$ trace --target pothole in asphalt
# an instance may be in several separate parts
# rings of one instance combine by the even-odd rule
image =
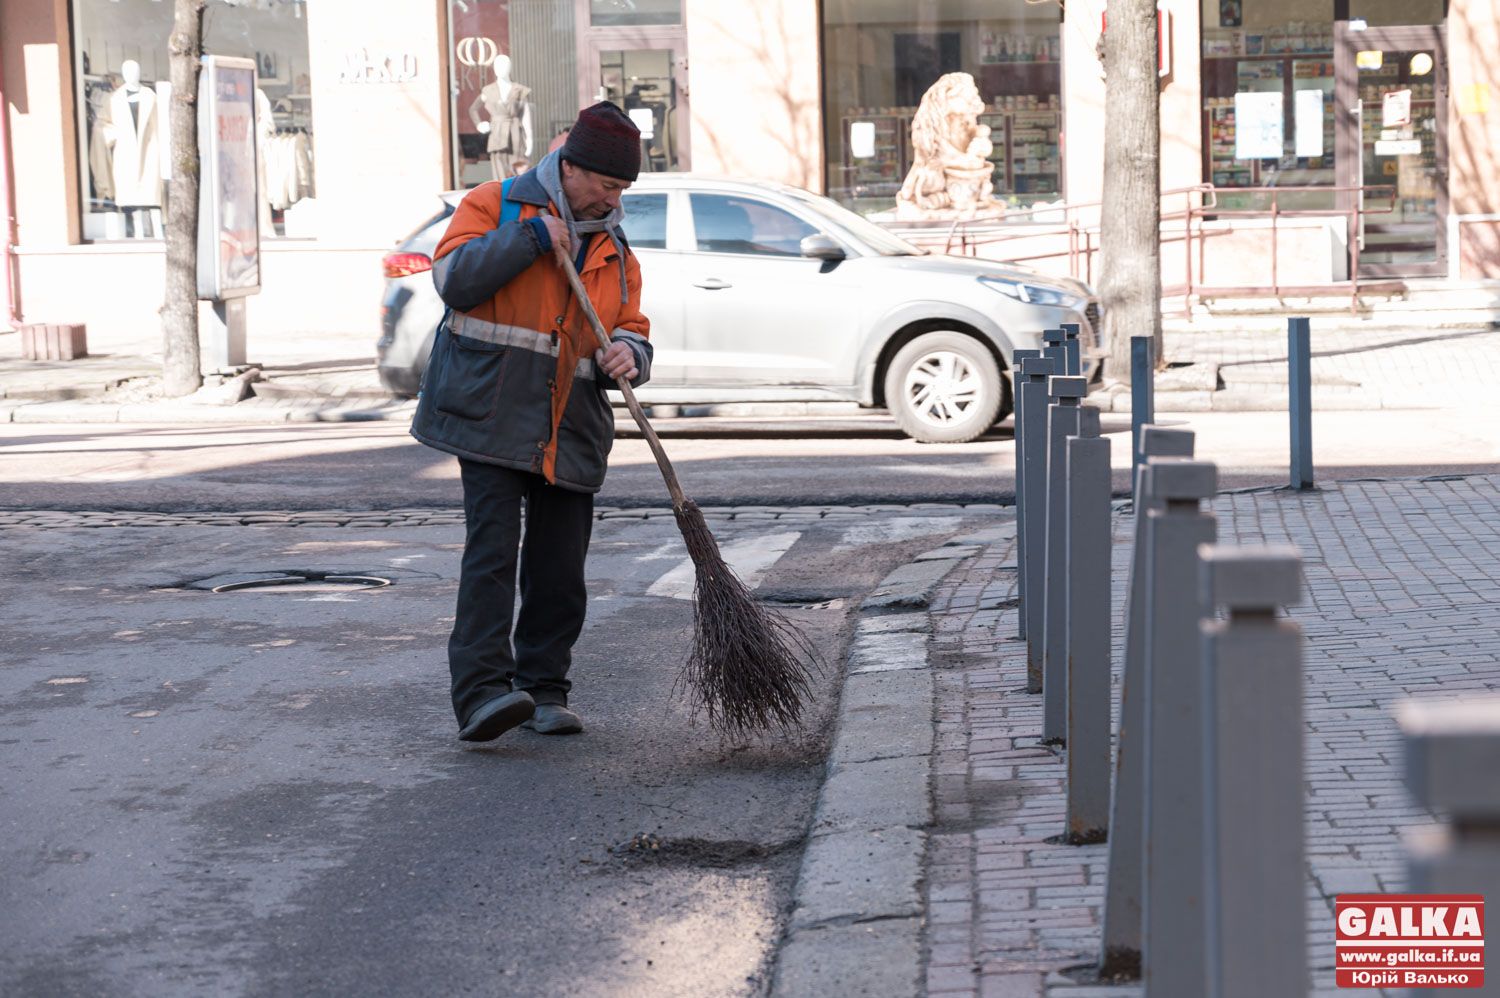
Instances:
[[[801,846],[801,839],[768,844],[742,840],[713,840],[694,837],[674,838],[663,838],[651,833],[641,833],[628,840],[611,847],[609,851],[614,856],[627,861],[713,867],[728,867],[758,863]]]
[[[185,584],[182,588],[206,590],[212,593],[292,593],[300,595],[312,593],[344,592],[381,588],[391,585],[393,580],[385,577],[336,571],[298,570],[278,572],[224,574]]]

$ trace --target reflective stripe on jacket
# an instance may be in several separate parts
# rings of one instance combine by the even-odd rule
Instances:
[[[513,180],[507,198],[520,206],[519,219],[501,221],[502,184],[494,181],[474,189],[461,201],[434,255],[433,279],[449,311],[435,338],[411,431],[420,442],[460,456],[544,475],[549,482],[576,491],[597,492],[602,484],[613,437],[614,416],[604,390],[615,383],[594,368],[597,340],[551,252],[543,252],[530,222],[551,204],[533,172]],[[646,382],[650,369],[649,321],[640,311],[641,272],[634,254],[626,250],[627,301],[621,302],[617,253],[604,232],[592,237],[580,279],[604,327],[631,347],[639,374],[632,385]]]

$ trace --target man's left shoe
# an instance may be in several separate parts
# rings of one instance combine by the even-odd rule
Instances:
[[[563,705],[555,704],[537,704],[531,718],[523,722],[521,726],[543,734],[569,734],[578,733],[583,730],[583,725],[580,717]]]

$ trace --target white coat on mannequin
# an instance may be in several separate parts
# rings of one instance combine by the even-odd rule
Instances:
[[[105,130],[106,140],[111,150],[111,168],[115,204],[121,207],[160,207],[162,200],[162,182],[157,140],[157,103],[154,91],[141,85],[139,64],[127,59],[121,66],[122,84],[109,97],[110,121]]]

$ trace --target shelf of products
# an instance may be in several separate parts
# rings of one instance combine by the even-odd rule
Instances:
[[[1268,29],[1220,29],[1204,32],[1203,90],[1204,178],[1218,187],[1309,186],[1336,183],[1333,168],[1335,116],[1333,103],[1334,77],[1331,28],[1316,24],[1294,24]],[[1236,158],[1236,93],[1273,93],[1281,96],[1283,142],[1280,155],[1261,158]],[[1316,123],[1309,121],[1306,91],[1321,91],[1321,109]],[[1280,198],[1283,207],[1325,195]],[[1317,136],[1298,135],[1298,128],[1316,127]],[[1320,154],[1296,156],[1299,147]]]
[[[867,192],[893,195],[902,183],[910,165],[910,127],[916,108],[896,108],[868,109],[869,113],[859,113],[843,118],[844,154],[843,168],[846,186]],[[853,156],[852,131],[855,123],[869,123],[874,129],[873,155],[862,157]]]
[[[978,116],[979,123],[988,126],[993,149],[987,157],[993,165],[994,192],[998,195],[1056,194],[1061,188],[1059,144],[1060,112],[1057,95],[1022,94],[996,98],[990,109]],[[844,160],[842,165],[845,186],[860,192],[854,196],[895,195],[911,166],[910,127],[917,108],[865,108],[843,118]],[[854,157],[852,135],[854,123],[868,123],[874,127],[873,155]]]

